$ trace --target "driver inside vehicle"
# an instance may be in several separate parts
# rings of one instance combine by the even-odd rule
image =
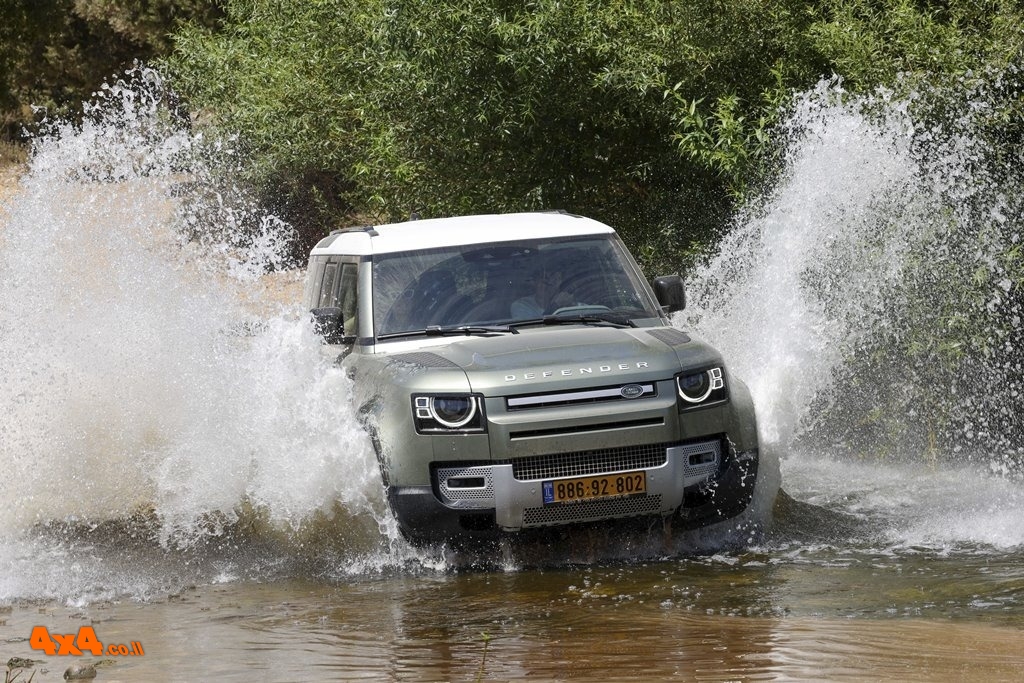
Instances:
[[[541,266],[534,271],[528,281],[532,289],[532,293],[516,300],[511,305],[511,313],[514,318],[521,319],[530,319],[552,313],[559,308],[575,304],[570,295],[560,289],[563,281],[563,272],[555,266]]]

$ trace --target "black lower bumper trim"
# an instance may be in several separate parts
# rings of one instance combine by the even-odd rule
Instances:
[[[678,524],[687,529],[699,528],[732,518],[743,512],[749,505],[753,497],[757,478],[759,459],[759,451],[755,450],[734,454],[718,477],[706,483],[690,488],[685,492],[683,504],[677,513]]]
[[[456,540],[492,540],[499,537],[493,510],[461,510],[444,505],[435,496],[430,486],[411,487],[389,487],[387,499],[398,522],[400,531],[406,539],[417,545],[436,544]]]

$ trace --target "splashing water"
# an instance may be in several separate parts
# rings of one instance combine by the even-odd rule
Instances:
[[[897,120],[878,126],[846,107],[821,105],[825,92],[820,89],[799,102],[793,122],[806,121],[807,135],[795,144],[788,157],[786,175],[777,192],[739,218],[733,232],[722,242],[719,255],[699,273],[694,284],[696,308],[688,322],[735,360],[739,376],[748,378],[769,441],[789,444],[810,407],[810,400],[830,383],[832,370],[843,361],[843,349],[867,332],[881,292],[878,284],[898,278],[910,233],[892,235],[868,263],[877,225],[904,211],[899,206],[917,177],[918,169],[908,156],[904,136],[907,121]],[[829,305],[841,299],[846,305],[839,321]],[[894,220],[895,229],[910,223]],[[836,277],[824,277],[830,269]]]
[[[920,123],[917,98],[897,99],[886,93],[853,97],[833,80],[799,96],[784,129],[787,144],[783,172],[774,189],[740,214],[717,255],[691,278],[691,307],[684,321],[723,351],[734,373],[746,379],[755,398],[765,445],[783,453],[783,485],[790,493],[872,520],[874,528],[888,530],[884,543],[931,546],[978,544],[1003,548],[1024,546],[1024,493],[1020,490],[1022,365],[1018,330],[1024,309],[1018,293],[1023,277],[1012,256],[1020,248],[1022,168],[991,163],[981,126],[994,109],[982,88],[950,94],[957,118],[929,128]]]
[[[92,528],[112,520],[141,519],[164,547],[191,548],[240,527],[262,526],[264,540],[280,531],[299,547],[320,519],[343,530],[351,564],[400,562],[401,547],[386,509],[369,441],[348,408],[350,382],[332,363],[297,309],[298,297],[277,305],[266,293],[267,268],[283,264],[289,237],[287,226],[258,210],[218,179],[231,172],[233,152],[228,144],[208,142],[168,115],[158,77],[148,70],[102,90],[81,127],[55,122],[36,141],[19,192],[8,202],[6,224],[0,230],[0,363],[5,372],[0,394],[0,499],[0,556],[4,558],[0,596],[46,594],[72,595],[92,581],[55,587],[76,560],[66,544],[26,540],[24,533],[55,522]]]
[[[0,495],[8,503],[0,509],[0,598],[55,598],[75,604],[125,595],[146,599],[188,584],[263,579],[297,571],[332,575],[431,565],[400,540],[383,497],[372,448],[349,408],[350,386],[304,321],[292,275],[275,276],[290,290],[279,303],[268,292],[269,271],[285,265],[289,227],[259,209],[226,179],[244,168],[230,141],[205,139],[168,113],[157,74],[141,71],[100,91],[81,127],[54,122],[35,141],[31,161],[0,228],[0,407]],[[991,320],[1013,320],[1014,279],[998,256],[1016,243],[1015,181],[978,172],[983,149],[968,120],[953,135],[921,129],[909,100],[849,97],[833,82],[798,97],[788,124],[786,165],[774,189],[737,218],[717,257],[692,277],[691,307],[684,322],[723,351],[733,372],[748,382],[756,400],[765,448],[783,454],[784,488],[805,500],[871,521],[889,546],[1024,546],[1024,499],[1014,478],[1017,434],[1006,432],[985,458],[956,458],[974,443],[968,437],[929,452],[918,444],[935,414],[904,410],[894,422],[905,426],[910,462],[895,464],[835,457],[823,445],[875,456],[887,450],[879,431],[853,429],[876,406],[897,406],[936,391],[935,378],[913,360],[879,375],[878,357],[889,364],[927,326],[982,314],[995,348],[1008,342]],[[985,379],[1004,388],[984,405],[1019,402],[1010,353],[989,355]],[[985,265],[978,302],[957,301],[963,279],[943,288],[941,277],[976,273]],[[920,312],[938,296],[939,319]],[[977,366],[946,374],[966,381]],[[888,388],[863,381],[874,376],[888,377]],[[947,419],[945,433],[963,424]]]

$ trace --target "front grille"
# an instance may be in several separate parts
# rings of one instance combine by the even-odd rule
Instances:
[[[657,397],[657,385],[652,382],[643,382],[551,393],[511,396],[506,399],[507,409],[516,410],[536,408],[544,408],[614,401],[624,401]]]
[[[525,508],[524,513],[524,526],[538,526],[563,523],[601,520],[614,518],[655,514],[661,510],[661,495],[653,495],[567,503],[543,507]]]
[[[525,481],[580,476],[602,473],[652,468],[664,465],[667,460],[666,448],[672,444],[662,444],[631,446],[557,454],[524,457],[512,461],[513,475],[517,480]]]
[[[563,435],[627,429],[633,429],[641,427],[651,427],[664,425],[664,419],[659,417],[613,422],[604,422],[593,424],[579,424],[570,426],[509,432],[509,437],[511,441],[534,438]]]

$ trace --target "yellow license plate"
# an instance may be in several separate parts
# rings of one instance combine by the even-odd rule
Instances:
[[[543,504],[551,504],[646,494],[646,471],[636,471],[616,474],[553,480],[542,482]]]

